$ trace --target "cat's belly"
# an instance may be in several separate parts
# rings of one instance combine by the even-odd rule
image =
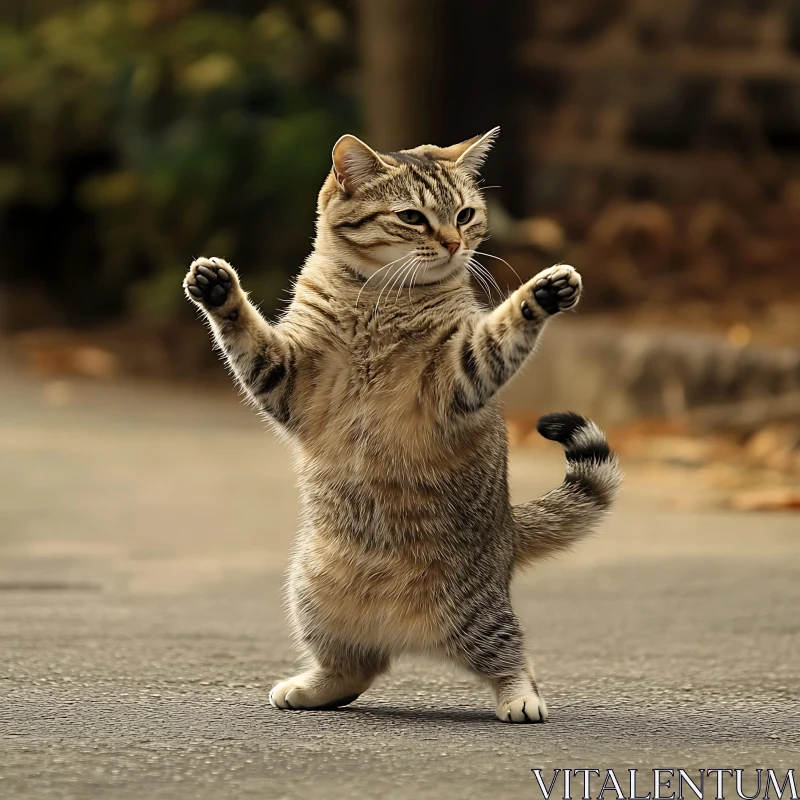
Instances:
[[[384,552],[422,564],[439,561],[455,549],[466,552],[472,547],[482,548],[494,528],[503,526],[510,516],[506,469],[505,437],[491,431],[492,421],[471,437],[442,442],[430,430],[428,436],[391,447],[386,444],[382,431],[373,429],[357,443],[328,451],[322,450],[300,459],[299,467],[301,496],[308,528],[316,536],[352,545],[358,553]]]
[[[452,569],[434,560],[416,559],[401,553],[368,553],[359,547],[343,547],[341,542],[315,535],[299,549],[292,568],[291,585],[299,608],[312,608],[315,624],[340,638],[383,649],[425,652],[435,652],[442,644],[447,634],[445,606],[448,595],[448,581],[454,577]]]
[[[463,595],[464,579],[476,580],[476,565],[482,560],[497,563],[498,573],[503,574],[504,555],[495,553],[498,533],[511,518],[506,479],[505,432],[500,407],[490,406],[481,416],[453,425],[427,412],[418,402],[418,391],[412,379],[407,386],[352,398],[339,397],[334,386],[327,398],[318,397],[313,427],[305,429],[298,453],[304,524],[301,528],[290,579],[296,613],[308,616],[300,629],[321,626],[326,634],[389,650],[437,652],[451,635],[453,599]]]
[[[316,476],[314,482],[335,483],[343,476],[368,482],[385,478],[390,482],[405,484],[412,492],[414,481],[432,482],[455,471],[466,476],[480,460],[505,465],[506,432],[500,407],[488,406],[479,419],[458,421],[457,426],[431,415],[421,413],[417,407],[394,403],[377,404],[355,408],[339,407],[316,420],[314,435],[305,437],[300,443],[300,469],[307,469]]]

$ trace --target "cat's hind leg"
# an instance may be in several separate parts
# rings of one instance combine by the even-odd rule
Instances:
[[[493,688],[496,701],[496,715],[501,721],[516,723],[542,722],[547,719],[547,707],[539,692],[530,662],[526,656],[524,633],[507,600],[482,596],[479,602],[465,605],[461,624],[457,628],[452,638],[451,653],[458,661],[487,680]]]

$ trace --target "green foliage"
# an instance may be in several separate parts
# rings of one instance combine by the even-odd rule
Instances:
[[[168,314],[184,303],[177,287],[192,256],[210,253],[266,269],[272,284],[278,286],[309,250],[316,194],[328,170],[331,145],[353,122],[349,85],[352,45],[346,15],[330,2],[272,2],[255,18],[191,8],[191,0],[164,3],[159,0],[97,1],[56,14],[23,31],[0,26],[0,201],[5,227],[0,256],[30,283],[45,289],[72,320],[96,318],[119,312]]]

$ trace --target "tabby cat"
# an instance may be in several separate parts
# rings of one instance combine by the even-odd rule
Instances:
[[[429,146],[380,155],[354,136],[343,136],[333,148],[333,167],[319,195],[315,245],[295,284],[292,301],[278,324],[269,324],[252,305],[228,262],[204,257],[193,262],[184,283],[187,297],[202,309],[233,374],[254,405],[287,437],[297,461],[303,510],[300,529],[289,572],[288,605],[298,644],[310,661],[308,671],[278,683],[269,694],[271,705],[283,709],[331,709],[353,702],[403,652],[421,652],[447,658],[487,680],[495,693],[497,717],[505,722],[540,722],[548,715],[525,650],[524,632],[510,605],[509,586],[514,571],[526,563],[569,547],[595,527],[611,504],[621,479],[616,459],[598,426],[574,413],[552,414],[539,420],[538,432],[566,448],[567,474],[562,485],[541,498],[511,507],[507,479],[507,437],[498,392],[532,354],[547,319],[577,304],[582,280],[571,266],[547,268],[490,312],[473,295],[468,267],[487,230],[486,206],[479,187],[479,172],[498,129],[449,148]]]

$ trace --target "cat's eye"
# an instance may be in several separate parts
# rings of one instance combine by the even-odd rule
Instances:
[[[396,212],[397,217],[403,222],[410,225],[420,226],[427,224],[427,219],[421,212],[411,209]]]
[[[473,217],[475,213],[475,209],[467,207],[461,210],[456,217],[456,221],[458,225],[464,225],[468,223]]]

